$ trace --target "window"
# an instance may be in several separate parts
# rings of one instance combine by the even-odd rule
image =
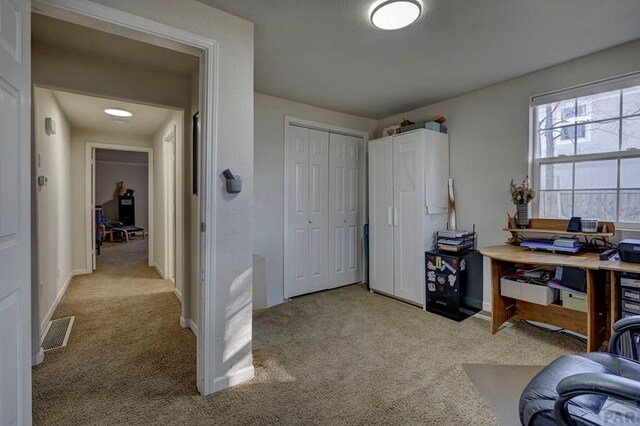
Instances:
[[[534,120],[534,186],[539,194],[535,202],[539,217],[554,218],[568,218],[574,216],[610,221],[640,228],[640,73],[603,82],[540,96],[533,98]]]

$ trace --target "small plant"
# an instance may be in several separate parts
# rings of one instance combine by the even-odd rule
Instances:
[[[536,197],[536,192],[529,186],[528,175],[523,181],[521,185],[516,185],[512,178],[510,185],[510,190],[512,198],[513,203],[517,205],[520,204],[527,204]]]

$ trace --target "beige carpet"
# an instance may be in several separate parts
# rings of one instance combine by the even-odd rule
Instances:
[[[307,296],[254,315],[254,360],[256,379],[204,399],[195,393],[195,337],[178,325],[179,305],[168,282],[162,281],[146,263],[143,240],[104,249],[96,275],[75,278],[54,317],[77,315],[68,347],[47,353],[44,364],[34,368],[34,423],[43,425],[82,424],[361,424],[495,425],[498,421],[461,366],[470,363],[542,365],[563,354],[584,351],[584,345],[569,337],[544,332],[522,323],[491,336],[488,322],[473,317],[460,324],[383,296],[369,293],[362,284]]]

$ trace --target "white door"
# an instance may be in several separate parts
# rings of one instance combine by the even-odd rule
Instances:
[[[30,0],[0,0],[0,228],[0,425],[31,425],[31,320],[30,203],[31,184],[30,170]]]
[[[394,232],[393,223],[393,171],[392,148],[392,137],[388,137],[369,142],[368,152],[369,166],[369,244],[370,249],[369,266],[369,284],[372,289],[392,295],[394,294],[393,247]]]
[[[424,265],[424,244],[422,232],[423,226],[424,174],[423,157],[421,143],[422,139],[421,131],[393,137],[393,145],[394,205],[393,217],[394,225],[394,294],[398,297],[422,305],[423,301],[423,291],[424,271],[420,265]]]
[[[175,152],[176,130],[175,125],[172,132],[165,137],[165,154],[166,165],[165,169],[166,207],[165,211],[166,225],[166,269],[167,279],[171,280],[175,286],[175,247],[176,235],[175,206],[176,202],[175,195],[176,181]]]
[[[329,182],[329,288],[360,282],[360,272],[358,218],[358,166],[363,140],[359,138],[330,133]]]
[[[328,289],[327,268],[327,209],[328,133],[290,125],[288,129],[288,138],[286,145],[286,175],[285,187],[287,194],[287,203],[285,215],[285,269],[284,296],[288,298],[307,293]]]
[[[91,182],[90,181],[91,190],[90,188],[89,210],[90,220],[91,228],[90,226],[91,243],[90,247],[92,267],[92,271],[96,271],[97,265],[96,238],[95,236],[97,231],[96,214],[95,208],[96,204],[95,196],[96,190],[96,164],[95,160],[96,156],[96,148],[90,148],[90,176]]]

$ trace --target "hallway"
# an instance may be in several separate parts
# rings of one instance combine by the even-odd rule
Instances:
[[[166,406],[170,395],[197,395],[195,371],[196,353],[196,339],[191,330],[179,327],[180,304],[173,292],[173,285],[167,280],[162,280],[154,268],[147,266],[147,240],[138,238],[128,243],[104,243],[95,274],[74,277],[53,318],[76,315],[67,347],[47,352],[44,363],[33,369],[33,400],[34,424],[120,423],[131,417],[126,414],[141,409],[153,411],[155,407]]]

